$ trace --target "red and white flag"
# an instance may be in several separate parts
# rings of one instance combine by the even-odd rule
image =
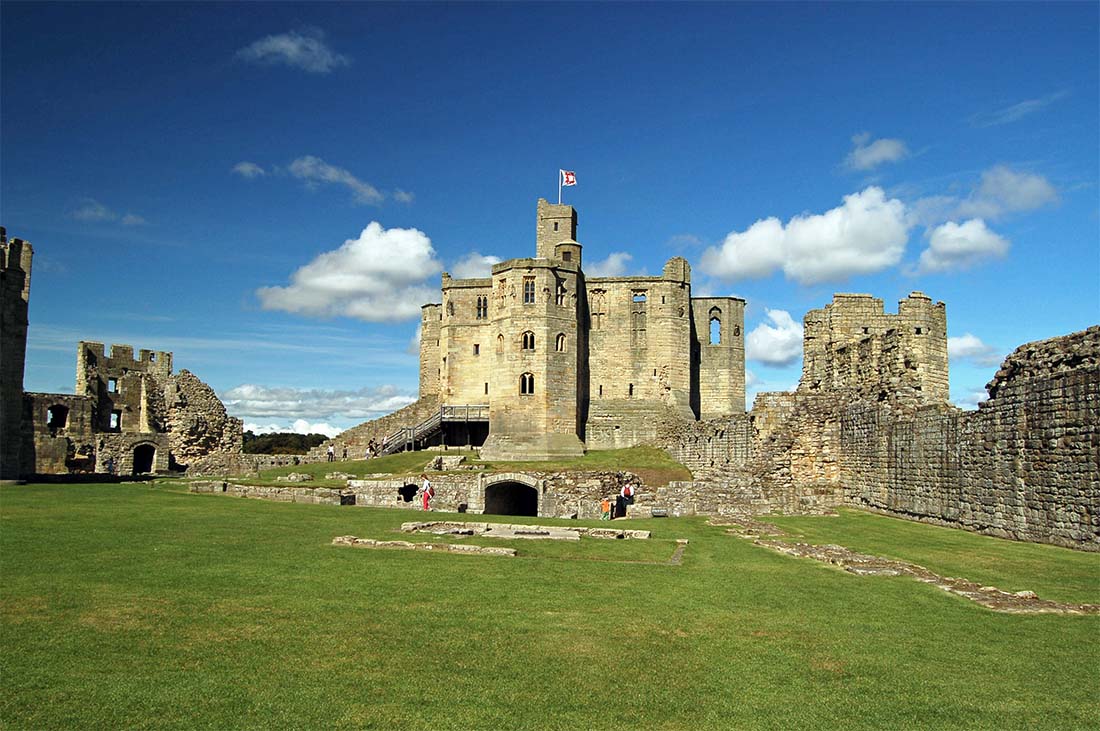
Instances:
[[[566,186],[576,186],[576,181],[575,172],[573,171],[560,170],[561,178],[562,178],[561,185]]]

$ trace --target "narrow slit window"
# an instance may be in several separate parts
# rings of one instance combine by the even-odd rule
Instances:
[[[566,348],[566,338],[565,334],[558,334],[556,340],[556,352],[565,352]]]

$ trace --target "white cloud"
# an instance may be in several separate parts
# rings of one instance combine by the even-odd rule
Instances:
[[[301,157],[293,161],[288,168],[292,176],[306,181],[307,185],[314,186],[323,183],[330,183],[344,185],[352,191],[357,203],[366,204],[380,204],[384,198],[383,194],[370,184],[360,180],[348,170],[332,165],[317,157],[309,155]]]
[[[928,234],[929,246],[921,253],[917,268],[918,273],[938,272],[965,269],[986,259],[1003,257],[1007,253],[1010,244],[1008,240],[990,230],[981,219],[972,219],[959,224],[950,221],[932,229]]]
[[[787,366],[799,360],[802,356],[803,328],[801,324],[794,321],[789,313],[783,310],[766,310],[766,316],[774,324],[761,323],[749,333],[746,339],[746,358],[769,365],[778,366]]]
[[[1040,175],[1015,171],[1001,164],[983,172],[980,183],[967,199],[959,204],[956,215],[962,217],[975,217],[995,220],[1008,213],[1030,211],[1058,201],[1058,195],[1056,189],[1046,178]]]
[[[491,267],[501,261],[499,257],[488,255],[481,255],[478,251],[473,251],[455,263],[450,272],[455,279],[486,278],[491,276]]]
[[[989,399],[988,392],[983,388],[972,388],[962,395],[953,395],[952,402],[960,408],[973,410],[977,408],[979,404]]]
[[[883,138],[871,141],[871,134],[865,132],[852,137],[853,148],[844,161],[845,167],[855,170],[865,171],[887,162],[895,162],[905,158],[909,155],[909,151],[903,140]]]
[[[594,277],[611,277],[624,276],[633,257],[631,254],[624,252],[613,252],[606,259],[593,262],[583,267],[586,275]]]
[[[323,434],[330,438],[335,436],[344,430],[324,422],[318,423],[311,423],[306,420],[301,419],[295,420],[289,428],[276,423],[260,424],[245,422],[242,428],[246,431],[250,431],[257,435],[277,433]]]
[[[419,356],[420,352],[420,343],[422,335],[422,324],[418,324],[414,334],[410,340],[406,348],[406,352],[410,355]]]
[[[81,205],[76,209],[70,212],[70,216],[77,220],[88,222],[94,222],[113,221],[119,218],[118,214],[108,208],[98,201],[89,198],[82,201]]]
[[[984,367],[999,365],[1003,358],[993,347],[985,343],[971,333],[966,333],[961,336],[948,338],[947,343],[948,355],[950,360],[968,360],[976,365]]]
[[[221,399],[230,413],[247,421],[279,420],[283,422],[300,419],[312,421],[339,419],[366,421],[391,413],[415,401],[415,395],[401,393],[393,386],[383,386],[376,388],[364,388],[357,391],[283,388],[249,384],[242,384],[221,394]]]
[[[371,222],[356,239],[348,239],[339,249],[323,253],[293,274],[287,287],[263,287],[256,291],[264,309],[279,310],[311,316],[345,316],[373,322],[394,321],[419,317],[421,305],[438,299],[438,288],[428,287],[425,279],[439,274],[442,268],[428,237],[417,229],[384,229],[378,222]]]
[[[410,204],[414,202],[415,198],[414,194],[397,188],[393,193],[393,198],[398,202],[406,204]]]
[[[765,276],[780,268],[788,278],[804,284],[841,280],[853,275],[876,272],[897,264],[903,255],[908,237],[909,222],[906,207],[899,199],[888,199],[881,188],[871,186],[860,192],[845,196],[843,204],[822,214],[804,214],[791,218],[785,227],[777,217],[759,220],[743,232],[731,232],[720,247],[710,247],[702,254],[701,269],[705,274],[726,280]]]
[[[1069,91],[1064,90],[1036,99],[1029,99],[992,112],[973,115],[969,120],[972,126],[982,128],[1010,123],[1040,111],[1056,101],[1068,96]]]
[[[87,222],[119,222],[125,226],[137,226],[146,225],[147,221],[142,216],[128,212],[123,216],[94,199],[88,198],[82,200],[79,207],[69,213],[70,217],[77,220]]]
[[[306,28],[299,31],[292,31],[282,34],[266,36],[239,50],[236,55],[242,60],[263,65],[283,65],[300,69],[312,73],[328,73],[337,68],[350,65],[351,59],[332,50],[324,41],[324,33],[318,28]]]
[[[230,171],[247,179],[252,179],[266,175],[266,171],[259,165],[255,163],[247,161],[243,161],[236,164]]]

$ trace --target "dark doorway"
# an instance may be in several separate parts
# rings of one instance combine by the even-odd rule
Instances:
[[[397,490],[402,502],[412,502],[418,490],[417,486],[414,484],[407,484]]]
[[[536,489],[516,482],[503,482],[486,488],[484,514],[538,516],[538,493]]]
[[[136,475],[154,472],[153,467],[155,458],[156,450],[155,446],[147,444],[137,446],[134,450],[132,473]]]

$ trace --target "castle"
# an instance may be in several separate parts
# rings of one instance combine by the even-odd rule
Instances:
[[[653,437],[656,422],[670,414],[682,419],[707,419],[744,412],[745,384],[743,321],[744,301],[734,297],[691,297],[690,265],[678,256],[667,261],[661,276],[585,277],[582,264],[582,247],[576,240],[577,215],[573,207],[538,200],[535,257],[508,260],[493,266],[490,279],[453,279],[445,272],[442,277],[442,302],[423,306],[420,348],[420,397],[447,405],[488,407],[488,425],[481,454],[487,459],[542,459],[580,455],[588,448],[609,448],[632,445]]]

